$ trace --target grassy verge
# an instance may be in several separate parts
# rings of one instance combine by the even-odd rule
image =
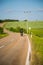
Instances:
[[[43,65],[43,29],[33,29],[31,30],[33,34],[32,41],[32,64],[30,65]]]
[[[32,34],[34,34],[36,36],[41,37],[39,38],[43,37],[43,28],[34,28],[32,29],[31,30]]]
[[[0,34],[0,39],[7,36],[9,34],[5,33],[1,33],[3,34]]]

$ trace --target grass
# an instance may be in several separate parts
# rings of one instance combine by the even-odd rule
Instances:
[[[20,27],[26,29],[27,29],[27,22],[23,21],[21,22],[5,22],[7,23],[3,26],[6,28],[7,28],[14,27],[12,28]],[[36,22],[28,22],[28,29],[29,27],[34,28],[43,28],[43,21],[40,22],[36,21],[38,22],[34,21]]]
[[[5,33],[1,33],[3,34],[0,34],[0,39],[7,36],[9,34]]]
[[[43,65],[43,29],[32,29],[33,36],[32,39],[32,65]]]
[[[35,28],[31,29],[32,34],[34,34],[34,35],[39,37],[43,37],[43,28]]]

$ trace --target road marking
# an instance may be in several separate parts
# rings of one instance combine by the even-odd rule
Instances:
[[[4,45],[2,46],[0,46],[0,48],[2,48],[6,46]]]
[[[26,63],[25,65],[30,65],[30,61],[29,58],[31,51],[31,46],[30,42],[28,38],[28,37],[27,35],[28,45],[28,50],[27,54]]]

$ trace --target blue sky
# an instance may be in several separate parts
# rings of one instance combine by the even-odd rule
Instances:
[[[17,19],[24,20],[22,19],[35,20],[43,20],[43,0],[0,0],[0,19]],[[27,13],[27,11],[28,11],[28,12]]]

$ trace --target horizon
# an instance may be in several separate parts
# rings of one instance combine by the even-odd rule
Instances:
[[[38,19],[34,20],[24,19],[9,19],[11,18],[7,19],[8,18],[4,19],[0,19],[1,20],[14,20],[25,21],[25,20],[30,21],[43,21],[43,20],[36,20]]]
[[[37,20],[43,20],[43,0],[0,0],[0,19],[4,20],[5,19],[10,19],[23,20],[32,20],[30,21]]]

